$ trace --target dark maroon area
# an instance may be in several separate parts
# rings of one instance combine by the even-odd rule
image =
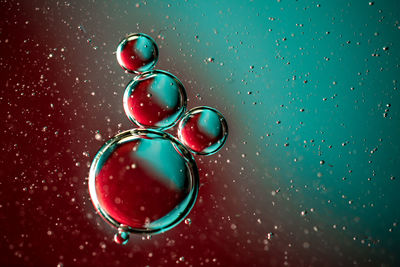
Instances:
[[[119,146],[103,165],[96,177],[96,187],[97,197],[102,208],[113,218],[118,222],[131,227],[141,229],[146,228],[146,222],[149,223],[161,218],[171,211],[188,195],[189,191],[187,187],[179,188],[171,181],[167,181],[158,175],[156,170],[151,169],[141,159],[137,157],[133,151],[136,147],[140,146],[140,142],[136,141],[131,141]]]
[[[181,141],[192,150],[200,153],[210,146],[215,144],[222,139],[224,133],[221,130],[217,136],[213,136],[203,131],[200,126],[199,121],[201,117],[201,113],[195,113],[186,118],[185,119],[182,124],[180,130]]]

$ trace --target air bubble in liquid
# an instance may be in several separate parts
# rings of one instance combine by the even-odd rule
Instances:
[[[153,39],[149,36],[145,34],[141,33],[137,33],[133,34],[130,34],[119,43],[116,54],[117,55],[117,59],[121,67],[125,69],[126,71],[137,74],[153,69],[158,59],[158,49],[157,45]]]
[[[125,245],[129,240],[129,233],[121,230],[117,230],[119,231],[114,235],[114,242],[117,242],[115,243],[120,244]]]
[[[169,134],[157,130],[145,129],[135,129],[120,133],[104,144],[95,157],[91,166],[89,177],[89,191],[94,205],[104,219],[119,230],[114,239],[119,243],[124,243],[129,237],[128,233],[135,233],[149,235],[163,232],[173,227],[183,220],[194,205],[197,196],[199,185],[199,179],[196,164],[190,152],[175,138]]]
[[[132,122],[142,127],[164,129],[171,127],[177,123],[186,110],[186,94],[185,89],[181,82],[173,75],[165,71],[157,70],[142,73],[142,74],[135,77],[126,87],[123,99],[125,113]]]
[[[187,112],[180,121],[178,130],[178,134],[180,141],[196,154],[203,155],[209,155],[218,151],[225,143],[228,133],[228,127],[225,119],[222,114],[213,108],[203,106],[201,107],[197,107]]]

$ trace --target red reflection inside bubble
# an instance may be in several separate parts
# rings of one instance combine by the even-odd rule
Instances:
[[[135,151],[140,142],[137,139],[120,145],[110,156],[101,168],[97,175],[95,184],[97,197],[101,208],[110,216],[120,223],[135,228],[146,228],[147,224],[163,217],[176,207],[187,195],[187,190],[177,188],[173,182],[164,180],[153,170],[148,166],[142,162],[140,158],[136,156]]]
[[[223,137],[223,131],[219,131],[218,135],[211,135],[204,131],[200,126],[200,121],[201,113],[196,113],[186,117],[185,117],[183,122],[181,123],[179,133],[180,138],[183,143],[192,150],[198,153],[205,153],[206,149],[213,145],[218,143]]]

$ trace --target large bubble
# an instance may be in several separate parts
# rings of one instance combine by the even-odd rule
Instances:
[[[91,166],[89,177],[89,190],[94,205],[104,219],[119,230],[115,238],[120,244],[128,241],[127,233],[139,233],[151,235],[165,231],[173,227],[183,220],[194,205],[198,193],[199,179],[196,164],[190,152],[175,138],[169,134],[157,130],[145,129],[135,129],[120,133],[104,144],[95,157]]]

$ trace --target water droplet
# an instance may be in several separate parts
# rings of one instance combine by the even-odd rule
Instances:
[[[181,222],[193,207],[198,193],[199,183],[198,171],[192,155],[178,140],[169,134],[157,130],[143,129],[135,129],[120,133],[108,141],[98,152],[92,163],[89,176],[89,191],[93,204],[105,220],[125,232],[131,232],[141,234],[154,234],[166,231]],[[125,168],[134,165],[136,168]]]
[[[225,119],[221,113],[213,108],[203,106],[201,107],[197,107],[187,112],[179,123],[178,134],[179,138],[185,146],[186,145],[193,153],[201,155],[210,155],[216,153],[225,143],[228,133],[228,127]]]
[[[158,49],[157,45],[153,39],[149,36],[145,34],[141,33],[136,33],[129,35],[120,42],[117,48],[117,52],[116,53],[118,62],[122,68],[129,72],[138,74],[153,69],[158,59]]]
[[[274,234],[271,232],[270,231],[267,235],[267,239],[270,240],[273,238]]]
[[[121,244],[123,245],[127,244],[127,243],[129,240],[129,233],[124,231],[119,230],[114,236],[114,240],[117,244]]]
[[[159,70],[148,71],[135,77],[126,87],[124,95],[124,105],[125,113],[132,122],[143,127],[163,129],[171,127],[177,123],[177,122],[185,112],[187,103],[186,100],[187,99],[185,89],[181,82],[174,76],[167,72]]]
[[[102,137],[100,133],[96,133],[95,135],[95,139],[99,141],[103,138]]]

